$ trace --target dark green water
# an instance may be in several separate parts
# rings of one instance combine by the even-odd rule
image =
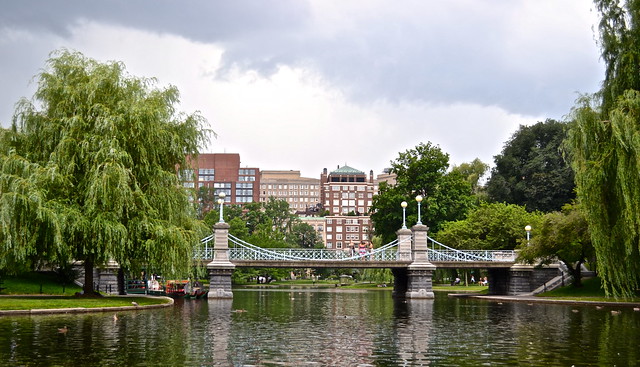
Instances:
[[[0,366],[427,366],[636,366],[640,357],[640,313],[628,308],[604,308],[515,303],[498,303],[466,299],[449,298],[439,293],[435,300],[394,301],[389,291],[293,290],[235,290],[233,301],[208,300],[178,302],[175,307],[145,311],[120,312],[114,322],[113,313],[20,317],[0,317]],[[65,335],[57,331],[66,324],[69,330]],[[615,315],[609,311],[620,309],[622,313]]]

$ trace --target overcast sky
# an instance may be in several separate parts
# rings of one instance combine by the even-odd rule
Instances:
[[[478,159],[490,164],[517,128],[550,118],[562,120],[580,94],[598,91],[604,72],[593,30],[598,19],[589,0],[505,0],[391,1],[373,0],[179,1],[159,0],[73,1],[23,0],[2,2],[0,14],[0,123],[8,127],[18,98],[32,96],[35,86],[32,80],[54,49],[69,48],[101,61],[115,60],[123,62],[131,75],[157,78],[161,86],[174,85],[181,91],[181,111],[188,112],[200,111],[217,135],[203,153],[240,153],[242,165],[267,170],[300,170],[305,177],[318,177],[324,167],[332,170],[345,164],[366,172],[380,173],[399,153],[429,141],[450,155],[451,165]]]

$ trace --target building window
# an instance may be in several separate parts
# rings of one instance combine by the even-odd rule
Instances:
[[[179,176],[180,181],[190,181],[194,180],[194,170],[189,169],[185,169],[185,170],[180,171]]]

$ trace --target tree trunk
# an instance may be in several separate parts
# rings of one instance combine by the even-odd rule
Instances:
[[[95,294],[93,287],[94,278],[93,275],[93,269],[94,263],[92,259],[85,259],[84,264],[84,280],[83,291],[84,295],[90,295]]]
[[[126,294],[125,289],[125,282],[124,271],[121,266],[118,270],[117,276],[117,280],[118,294],[120,295],[124,295]]]
[[[567,267],[571,276],[573,277],[573,281],[572,285],[575,287],[582,287],[581,276],[581,268],[582,260],[577,262],[575,266],[572,265],[572,262],[566,261],[562,259],[560,259]]]
[[[576,265],[575,269],[572,274],[574,279],[573,284],[576,287],[582,287],[581,272],[581,266],[583,262],[581,259]]]

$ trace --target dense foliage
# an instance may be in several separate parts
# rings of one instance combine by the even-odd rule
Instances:
[[[202,226],[196,218],[187,193],[178,180],[176,166],[186,166],[185,156],[196,154],[208,137],[202,127],[204,120],[199,114],[181,114],[174,111],[180,97],[175,87],[161,89],[154,87],[155,80],[128,76],[121,62],[100,63],[77,53],[63,50],[54,53],[38,77],[38,87],[32,102],[23,98],[18,104],[11,129],[3,130],[0,143],[0,269],[15,269],[21,264],[30,269],[43,262],[64,264],[72,260],[82,260],[85,264],[85,292],[92,292],[92,266],[115,260],[125,269],[135,269],[143,265],[168,275],[185,272],[189,269],[194,246],[202,236]]]
[[[420,194],[423,198],[421,205],[421,223],[429,225],[432,231],[436,231],[444,221],[449,221],[463,218],[475,202],[472,194],[471,185],[460,171],[447,172],[449,165],[449,155],[442,152],[440,148],[429,143],[421,143],[413,149],[400,153],[398,158],[391,162],[391,172],[397,175],[397,184],[393,186],[382,183],[379,188],[378,195],[374,196],[371,211],[371,217],[375,225],[375,233],[382,238],[383,243],[389,242],[395,238],[395,233],[402,227],[402,215],[401,202],[406,200],[409,204],[406,209],[406,222],[409,227],[417,222],[417,205],[415,198]]]
[[[471,211],[465,219],[444,223],[443,228],[434,235],[435,239],[448,246],[458,249],[500,249],[511,250],[526,239],[525,226],[529,225],[536,229],[540,219],[540,214],[527,212],[524,207],[512,204],[499,203],[483,204],[483,205]]]
[[[565,264],[572,276],[574,286],[581,286],[581,267],[584,262],[594,260],[594,253],[586,218],[578,206],[567,203],[562,211],[553,212],[544,215],[535,234],[531,239],[530,243],[524,243],[520,248],[519,259],[531,263],[550,263],[559,260]]]
[[[599,274],[602,278],[605,289],[609,295],[632,296],[640,286],[640,178],[638,174],[640,167],[640,69],[640,0],[629,0],[624,2],[609,0],[596,0],[595,4],[602,17],[599,26],[602,56],[606,64],[606,74],[601,91],[596,96],[585,96],[579,100],[571,115],[573,121],[568,140],[573,168],[576,175],[576,182],[579,201],[585,210],[597,258]]]
[[[457,171],[471,184],[472,192],[477,195],[480,194],[483,187],[479,182],[489,169],[489,165],[476,158],[472,162],[468,163],[463,163],[459,165],[454,165],[451,169],[451,171]]]
[[[530,211],[536,211],[549,212],[559,210],[563,205],[572,201],[575,197],[574,175],[570,165],[564,160],[561,150],[562,143],[566,136],[566,124],[549,119],[531,126],[521,126],[505,145],[501,153],[495,157],[495,165],[487,185],[487,192],[490,201],[503,202],[525,206]]]
[[[223,208],[224,221],[230,224],[229,233],[255,245],[266,248],[284,248],[291,247],[314,248],[323,247],[322,239],[311,225],[303,222],[290,212],[288,203],[284,200],[278,200],[272,197],[266,203],[249,203],[242,206],[235,205]],[[219,219],[219,208],[215,208],[206,214],[205,221],[211,228]]]

